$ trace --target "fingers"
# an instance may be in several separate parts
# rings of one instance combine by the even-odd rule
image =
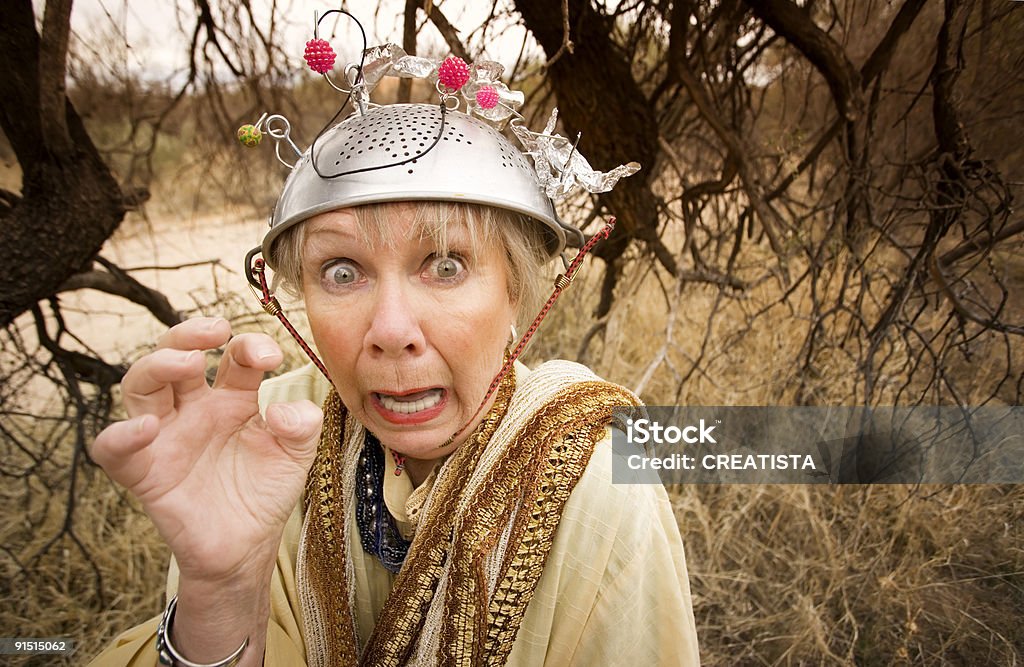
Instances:
[[[89,451],[93,460],[102,467],[114,481],[129,489],[145,477],[152,464],[152,458],[147,446],[153,442],[159,432],[159,420],[149,414],[138,417],[110,425],[99,434]]]
[[[162,418],[173,410],[178,399],[205,388],[205,360],[202,350],[193,350],[159,349],[135,362],[128,371],[122,381],[123,402],[129,415],[134,417],[149,413]]]
[[[282,447],[298,460],[308,467],[315,455],[319,441],[323,416],[320,408],[310,401],[304,400],[294,402],[273,404],[266,409],[265,424],[275,436]]]
[[[236,336],[229,342],[219,366],[214,388],[232,389],[246,391],[256,391],[262,381],[265,372],[275,369],[283,360],[283,354],[274,340],[265,334],[248,333]]]
[[[231,328],[229,323],[221,317],[197,317],[185,321],[171,328],[159,339],[157,347],[181,350],[205,350],[217,348],[225,344],[231,336]]]
[[[192,318],[171,328],[158,341],[157,350],[134,363],[122,381],[123,402],[129,415],[136,416],[148,413],[162,418],[173,410],[177,401],[206,387],[204,375],[205,367],[202,351],[223,345],[231,335],[230,324],[222,318]]]

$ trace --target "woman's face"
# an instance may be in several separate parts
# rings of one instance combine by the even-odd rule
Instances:
[[[435,242],[413,229],[411,207],[394,206],[393,221],[396,231],[393,247],[380,243],[370,246],[358,230],[356,218],[346,210],[327,212],[309,220],[302,253],[303,292],[313,336],[341,399],[358,420],[394,451],[418,459],[435,459],[448,453],[459,441],[444,451],[437,448],[474,415],[502,361],[515,311],[508,294],[506,267],[501,249],[485,243],[474,254],[467,228],[454,222],[447,227],[448,254],[442,256]],[[460,437],[463,441],[483,416],[484,410]]]

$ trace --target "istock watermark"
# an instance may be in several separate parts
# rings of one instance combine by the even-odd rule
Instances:
[[[1019,406],[878,408],[838,407],[648,407],[641,410],[623,408],[616,416],[616,430],[613,437],[613,483],[756,483],[789,484],[895,483],[908,484],[987,483],[1024,483],[1024,408]]]
[[[665,427],[658,422],[647,419],[640,419],[634,420],[630,418],[626,421],[627,429],[627,439],[636,444],[645,444],[649,443],[662,444],[676,444],[683,442],[691,444],[702,443],[717,443],[712,435],[715,425],[705,427],[705,420],[701,419],[698,425],[680,427],[673,425]]]

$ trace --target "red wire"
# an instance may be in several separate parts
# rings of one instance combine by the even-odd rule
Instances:
[[[330,381],[330,376],[325,366],[315,353],[288,320],[275,296],[271,295],[267,284],[265,272],[265,263],[263,259],[255,259],[253,270],[259,280],[262,296],[257,295],[264,310],[278,319],[320,371]]]

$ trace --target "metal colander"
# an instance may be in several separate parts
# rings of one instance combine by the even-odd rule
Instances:
[[[544,194],[534,171],[520,150],[491,126],[461,112],[446,111],[441,135],[442,114],[438,105],[395,105],[372,108],[363,115],[355,114],[321,135],[314,144],[317,172],[313,167],[310,149],[305,152],[293,168],[275,208],[262,248],[264,258],[271,259],[270,248],[279,234],[295,224],[325,211],[372,203],[425,200],[477,203],[519,212],[543,224],[550,233],[549,252],[555,256],[565,245],[565,231],[559,222],[550,199]]]

